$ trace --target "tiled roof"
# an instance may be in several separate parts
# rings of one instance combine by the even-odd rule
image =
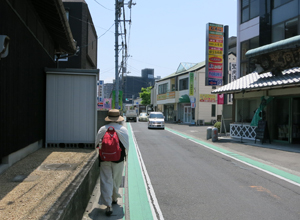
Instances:
[[[236,80],[228,84],[217,89],[212,91],[212,93],[218,93],[216,94],[227,93],[239,93],[243,90],[248,91],[260,90],[264,90],[274,88],[281,88],[293,86],[300,86],[300,67],[294,67],[296,68],[288,69],[282,72],[282,75],[278,76],[273,76],[270,72],[262,74],[258,74],[257,72],[254,72]]]

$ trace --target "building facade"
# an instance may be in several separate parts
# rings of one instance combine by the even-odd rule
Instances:
[[[230,93],[234,94],[233,105],[233,122],[230,129],[231,136],[241,138],[245,138],[253,140],[257,138],[262,140],[267,139],[271,141],[281,142],[291,144],[300,144],[300,101],[299,80],[300,52],[297,48],[300,43],[299,30],[300,0],[262,0],[244,1],[240,0],[237,4],[238,11],[237,50],[237,80],[212,92],[215,94],[222,94]],[[266,137],[258,137],[260,128],[257,130],[259,120],[265,124],[266,131],[265,133]]]
[[[257,0],[249,1],[239,0],[237,3],[237,20],[238,24],[237,37],[237,63],[238,77],[244,76],[254,71],[254,68],[249,65],[249,60],[245,55],[248,50],[253,49],[298,35],[300,34],[299,22],[300,8],[300,0]]]
[[[168,76],[157,81],[151,92],[151,102],[155,111],[159,111],[164,113],[165,119],[166,121],[173,122],[191,124],[210,124],[208,125],[214,124],[217,120],[221,118],[223,108],[222,104],[218,104],[218,96],[210,92],[219,87],[209,86],[205,86],[205,62],[195,64],[187,63],[181,63],[176,72]],[[231,55],[230,57],[232,61],[235,61]]]
[[[112,83],[104,83],[104,98],[110,98],[112,97],[112,93],[114,86],[114,84]]]
[[[83,0],[62,0],[66,13],[72,33],[77,42],[78,50],[75,55],[61,54],[58,60],[58,68],[68,68],[91,69],[97,69],[97,35],[89,9],[87,3]]]
[[[62,53],[75,54],[76,50],[76,45],[66,17],[64,8],[59,5],[57,0],[25,0],[23,1],[0,1],[0,36],[6,36],[9,40],[9,50],[6,56],[1,55],[0,64],[0,113],[1,117],[0,130],[0,171],[25,156],[43,146],[45,138],[46,92],[46,75],[44,71],[45,67],[52,68],[56,68],[55,55]]]

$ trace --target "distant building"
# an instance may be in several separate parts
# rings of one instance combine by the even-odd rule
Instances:
[[[146,88],[154,85],[155,81],[154,74],[154,69],[152,69],[146,68],[141,71],[141,77],[135,76],[125,76],[122,80],[121,78],[120,88],[123,92],[123,102],[124,104],[128,104],[132,103],[132,97],[135,99],[139,97],[139,93],[141,92],[141,88]]]
[[[114,86],[114,84],[112,83],[105,83],[104,86],[104,98],[111,98],[112,93]]]

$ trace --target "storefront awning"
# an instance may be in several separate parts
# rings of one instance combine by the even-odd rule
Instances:
[[[190,103],[190,99],[188,95],[182,95],[179,99],[179,103]]]
[[[293,37],[283,40],[273,43],[250,50],[246,52],[245,56],[248,58],[254,57],[257,56],[264,54],[271,53],[276,51],[294,48],[296,48],[300,46],[300,36],[296,36],[294,37]]]

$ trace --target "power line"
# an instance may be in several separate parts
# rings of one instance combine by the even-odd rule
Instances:
[[[115,24],[113,23],[110,27],[109,29],[108,29],[101,35],[96,39],[98,39],[105,35]]]
[[[96,0],[94,0],[95,2],[104,8],[110,11],[114,11],[112,10],[107,8],[101,4]]]
[[[69,17],[80,21],[84,23],[86,23],[92,25],[92,26],[100,28],[104,30],[108,30],[107,29],[96,25],[95,26],[93,22],[85,21],[79,18],[75,17],[71,15],[69,15]],[[109,32],[114,33],[112,31]]]

